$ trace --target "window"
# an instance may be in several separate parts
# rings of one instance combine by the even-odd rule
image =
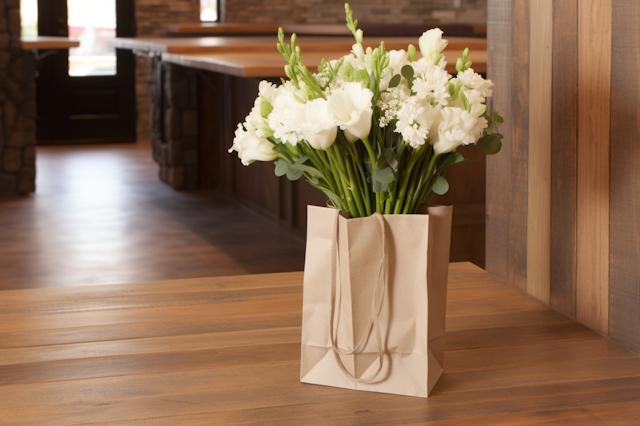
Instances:
[[[218,0],[200,0],[200,20],[203,22],[215,22],[219,21],[218,8]]]

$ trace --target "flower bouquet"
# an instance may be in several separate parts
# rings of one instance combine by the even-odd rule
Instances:
[[[266,81],[260,82],[259,95],[246,121],[238,126],[232,148],[246,166],[255,161],[275,161],[275,174],[294,180],[302,177],[326,195],[335,208],[309,206],[304,282],[301,364],[301,382],[363,390],[426,397],[444,370],[444,329],[452,207],[423,205],[434,194],[444,194],[449,186],[443,175],[447,168],[465,161],[455,148],[474,143],[485,155],[499,152],[502,136],[495,130],[503,120],[494,110],[487,111],[486,99],[492,95],[492,83],[473,71],[466,48],[456,63],[457,76],[448,74],[443,51],[447,44],[438,28],[425,32],[419,39],[420,58],[413,44],[404,50],[386,52],[384,43],[374,49],[363,49],[363,33],[358,28],[349,6],[345,5],[347,25],[356,39],[351,53],[336,60],[323,60],[314,75],[303,65],[295,34],[287,44],[280,28],[277,47],[287,61],[285,72],[289,79],[277,87]]]
[[[254,106],[244,123],[238,125],[231,151],[236,151],[243,164],[248,165],[255,161],[275,161],[275,174],[294,180],[304,177],[314,187],[324,192],[334,206],[356,218],[370,216],[375,212],[385,214],[413,213],[434,194],[445,194],[450,186],[443,176],[447,167],[464,162],[464,158],[454,150],[461,145],[475,144],[484,154],[495,154],[500,150],[502,136],[495,129],[503,120],[494,110],[487,111],[486,99],[492,95],[492,83],[473,71],[466,48],[456,63],[457,76],[453,77],[447,72],[443,51],[448,43],[438,28],[427,31],[419,38],[420,59],[414,46],[409,44],[407,51],[386,51],[384,43],[374,49],[362,47],[363,35],[346,4],[347,25],[356,38],[351,53],[336,60],[323,60],[314,75],[302,64],[300,47],[296,45],[296,34],[292,35],[290,44],[285,42],[282,28],[278,34],[278,49],[287,61],[285,72],[289,79],[277,87],[266,81],[261,82]]]

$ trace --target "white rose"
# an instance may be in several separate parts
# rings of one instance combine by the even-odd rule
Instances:
[[[426,31],[419,39],[419,47],[423,57],[427,60],[436,64],[437,64],[442,57],[441,53],[448,44],[447,40],[442,39],[443,32],[438,28],[437,28]]]
[[[327,101],[323,99],[316,99],[304,105],[304,122],[302,126],[302,132],[305,138],[313,148],[320,150],[326,150],[335,142],[337,134],[337,127],[332,117],[327,108]]]
[[[346,83],[342,88],[334,90],[328,100],[327,109],[333,115],[335,124],[340,126],[349,142],[355,142],[356,140],[366,138],[369,134],[371,128],[373,92],[359,83]]]
[[[464,87],[468,89],[474,89],[480,92],[481,96],[485,98],[492,96],[492,90],[493,84],[490,80],[486,80],[479,75],[480,74],[475,73],[473,69],[470,68],[465,71],[457,74],[456,78],[462,85]]]
[[[481,128],[478,136],[478,129],[483,123],[479,123],[479,119],[462,108],[450,107],[446,107],[442,109],[442,121],[439,125],[438,132],[438,137],[434,141],[434,150],[438,155],[454,151],[459,145],[467,145],[475,142],[483,132]],[[486,119],[484,121],[486,128]]]
[[[430,105],[421,106],[415,98],[410,98],[402,107],[398,113],[398,120],[396,124],[395,132],[400,133],[405,141],[415,149],[424,144],[429,134],[434,118],[435,109]]]
[[[279,157],[279,153],[273,149],[274,145],[265,138],[258,137],[254,128],[250,127],[245,131],[242,124],[238,124],[238,128],[235,132],[235,136],[232,147],[229,150],[229,152],[237,151],[243,165],[247,166],[255,161],[272,161]]]

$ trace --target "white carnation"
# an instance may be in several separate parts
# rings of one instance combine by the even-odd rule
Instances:
[[[450,95],[447,89],[447,85],[451,77],[446,70],[432,64],[429,66],[424,67],[424,71],[414,80],[413,89],[416,93],[418,97],[422,99],[426,98],[429,102],[432,100],[444,106],[448,105],[450,99]]]
[[[467,89],[474,89],[480,92],[481,96],[485,98],[492,96],[492,90],[493,84],[490,80],[486,80],[479,75],[480,74],[475,73],[473,69],[469,68],[461,73],[458,73],[456,77],[459,82]]]
[[[411,98],[404,104],[398,113],[398,120],[396,124],[395,132],[400,133],[405,141],[411,145],[415,149],[424,144],[429,134],[434,117],[434,109],[431,105],[421,106],[416,99]]]
[[[442,109],[442,121],[439,125],[438,132],[438,136],[434,141],[434,151],[438,154],[448,153],[453,151],[459,146],[475,143],[482,134],[482,130],[486,127],[487,123],[484,118],[477,118],[462,108],[452,107],[446,107]]]
[[[268,118],[268,124],[274,133],[274,137],[279,139],[283,142],[287,142],[294,146],[303,138],[302,131],[302,121],[301,111],[303,103],[298,102],[302,95],[302,90],[298,91],[292,83],[280,86],[275,92],[279,92],[273,103],[273,109]]]

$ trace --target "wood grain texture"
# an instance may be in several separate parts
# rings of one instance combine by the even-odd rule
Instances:
[[[553,17],[553,0],[530,0],[530,10],[529,125],[527,232],[527,292],[548,304],[550,300],[550,249],[551,227],[551,173],[552,63]]]
[[[22,49],[26,50],[33,49],[66,49],[80,46],[80,41],[71,38],[65,37],[41,36],[32,36],[30,37],[21,37]]]
[[[613,4],[612,52],[611,101],[611,152],[610,195],[610,228],[609,332],[612,339],[636,352],[640,352],[640,242],[640,130],[638,126],[640,110],[640,83],[637,77],[637,71],[640,65],[640,37],[638,33],[637,24],[640,17],[640,5],[634,1],[618,1]]]
[[[592,416],[601,421],[612,419],[623,425],[634,425],[640,412],[640,358],[529,296],[468,263],[450,266],[445,363],[445,373],[427,400],[299,383],[301,298],[291,307],[282,299],[268,299],[286,289],[301,289],[302,272],[293,273],[62,289],[0,292],[0,307],[25,322],[20,331],[0,332],[0,415],[4,425],[36,425],[59,426],[86,424],[125,425],[363,425],[367,424],[516,425],[553,424],[591,425]],[[136,312],[160,305],[155,318],[123,313],[124,322],[96,321],[98,313]],[[50,328],[27,322],[33,315],[52,319]],[[209,310],[199,310],[192,302],[202,295]],[[74,321],[56,323],[56,317],[73,315]],[[75,303],[79,309],[66,314]],[[231,311],[223,311],[229,305],[237,306]]]
[[[570,316],[575,318],[576,306],[576,270],[577,174],[578,94],[578,0],[558,0],[553,3],[553,63],[552,79],[553,83],[551,149],[553,153],[551,157],[551,186],[550,190],[551,204],[550,275],[550,303],[552,307]]]
[[[512,90],[511,94],[512,102],[511,128],[510,175],[511,185],[510,202],[506,208],[510,210],[509,231],[509,277],[508,282],[523,289],[527,288],[527,258],[528,190],[529,110],[529,86],[530,10],[530,4],[529,0],[513,2],[512,9],[512,61],[511,76]]]
[[[603,333],[608,333],[609,325],[609,164],[611,53],[612,0],[598,0],[589,2],[578,2],[578,13],[579,54],[578,62],[578,116],[577,193],[577,297],[576,316],[579,321]]]
[[[511,135],[512,115],[511,99],[512,93],[512,75],[511,71],[512,61],[512,2],[508,0],[489,0],[488,5],[488,50],[487,76],[494,84],[494,95],[491,99],[493,106],[504,118],[504,123],[501,129],[502,133],[505,137],[501,152],[497,155],[486,157],[486,236],[485,267],[488,272],[506,281],[509,279],[509,232],[510,228],[511,162],[512,139]]]

